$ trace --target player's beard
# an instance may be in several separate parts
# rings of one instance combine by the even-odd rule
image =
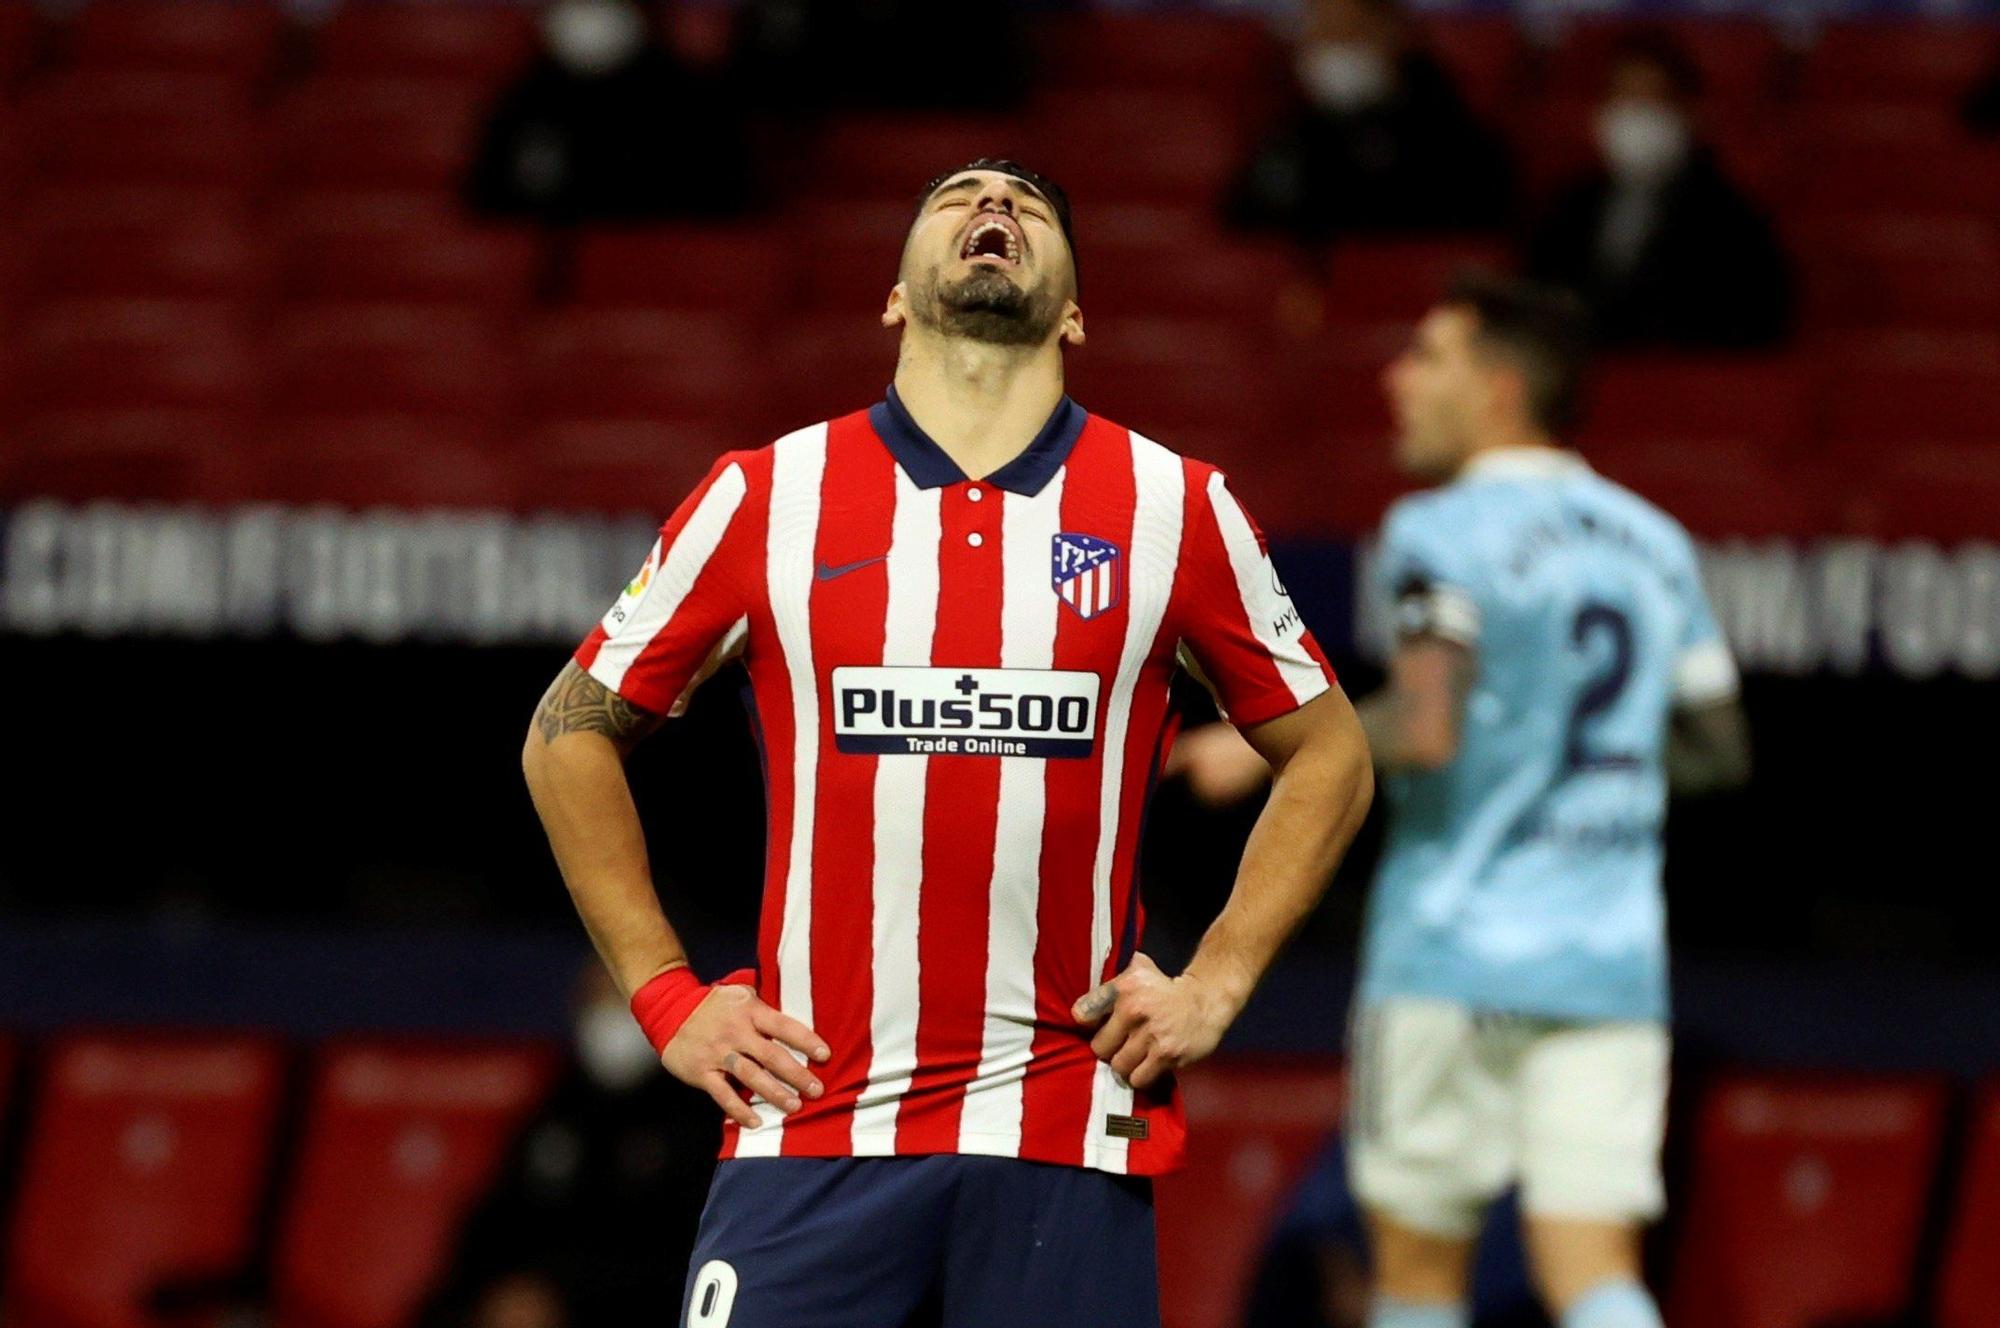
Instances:
[[[1063,300],[1044,286],[1032,290],[1021,287],[1002,270],[978,265],[971,272],[953,282],[941,282],[935,268],[912,301],[915,317],[945,336],[1004,346],[1033,346],[1047,343],[1061,319]]]

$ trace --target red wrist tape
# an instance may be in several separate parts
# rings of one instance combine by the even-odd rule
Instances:
[[[755,985],[754,971],[747,969],[732,972],[714,984],[703,983],[688,966],[683,965],[657,975],[634,992],[630,1004],[634,1017],[657,1052],[662,1052],[694,1010],[716,985]]]

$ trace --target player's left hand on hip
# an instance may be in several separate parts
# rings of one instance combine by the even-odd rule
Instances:
[[[1078,1000],[1071,1011],[1080,1025],[1097,1030],[1091,1044],[1093,1052],[1136,1089],[1147,1089],[1176,1068],[1198,1061],[1214,1050],[1229,1022],[1228,1005],[1191,972],[1169,979],[1148,956],[1138,953],[1124,971]]]

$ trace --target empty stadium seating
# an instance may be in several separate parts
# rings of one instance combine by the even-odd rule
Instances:
[[[549,1082],[553,1059],[540,1049],[337,1044],[323,1050],[315,1066],[304,1121],[304,1139],[280,1231],[274,1271],[274,1318],[283,1328],[397,1328],[407,1322],[447,1253],[464,1208],[481,1193],[516,1127],[539,1102]]]
[[[143,1307],[154,1288],[167,1279],[227,1275],[238,1271],[251,1255],[280,1096],[282,1061],[273,1045],[246,1039],[79,1037],[52,1046],[34,1106],[30,1147],[13,1222],[4,1300],[8,1322],[24,1328],[145,1328],[152,1320]]]
[[[1703,1097],[1694,1126],[1695,1173],[1682,1215],[1686,1235],[1676,1258],[1667,1318],[1674,1328],[1809,1328],[1824,1323],[1895,1319],[1913,1304],[1916,1249],[1944,1123],[1946,1085],[1936,1081],[1737,1077],[1715,1083]]]
[[[1284,50],[1259,21],[1211,13],[1114,11],[1044,16],[1042,88],[1018,116],[871,113],[830,117],[786,169],[788,202],[748,224],[591,229],[572,237],[472,224],[457,192],[479,118],[509,73],[529,58],[534,16],[499,5],[355,3],[289,22],[274,6],[225,0],[93,0],[68,20],[0,2],[0,428],[23,442],[3,463],[8,494],[138,491],[152,474],[174,494],[308,493],[310,476],[343,474],[328,421],[349,421],[367,439],[454,438],[431,491],[529,495],[557,440],[597,437],[577,463],[549,470],[566,503],[625,470],[647,430],[700,441],[675,466],[701,464],[722,443],[750,444],[806,417],[864,405],[890,375],[891,349],[873,330],[909,219],[910,191],[939,164],[998,148],[1043,163],[1078,199],[1078,247],[1091,344],[1071,359],[1085,400],[1189,450],[1204,450],[1268,494],[1248,495],[1274,529],[1294,534],[1364,530],[1399,484],[1379,463],[1386,425],[1377,377],[1407,323],[1460,265],[1505,263],[1496,240],[1353,241],[1320,255],[1228,234],[1214,222],[1215,199],[1283,77]],[[1768,199],[1801,259],[1808,328],[1782,361],[1610,363],[1583,443],[1709,532],[1966,534],[1988,525],[1984,480],[1929,490],[1940,449],[1989,440],[2000,407],[2000,147],[1967,138],[1953,118],[1992,45],[1948,26],[1829,22],[1817,36],[1733,18],[1671,20],[1708,81],[1707,126],[1724,160]],[[1439,14],[1426,21],[1438,56],[1512,138],[1534,189],[1587,161],[1603,54],[1626,28],[1608,18],[1519,31],[1505,16]],[[321,440],[289,477],[269,439]],[[654,329],[622,350],[604,344],[621,325]],[[1153,330],[1189,330],[1163,351]]]

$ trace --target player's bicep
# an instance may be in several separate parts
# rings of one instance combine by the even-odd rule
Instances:
[[[1752,756],[1748,722],[1739,698],[1733,695],[1690,705],[1677,705],[1671,715],[1667,738],[1666,761],[1670,787],[1678,794],[1701,794],[1740,787],[1749,780]]]

